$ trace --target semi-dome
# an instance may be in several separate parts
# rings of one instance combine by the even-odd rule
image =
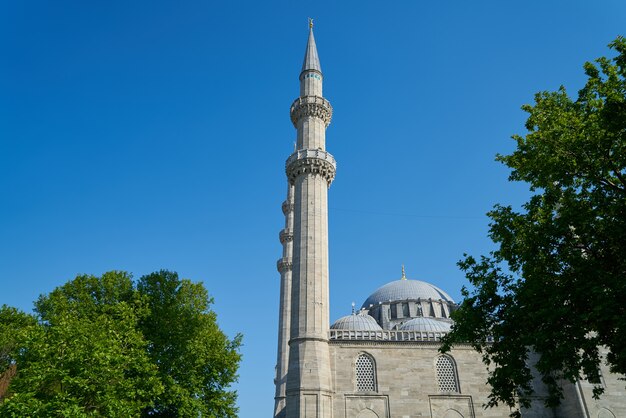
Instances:
[[[419,317],[410,320],[400,326],[398,329],[402,331],[434,332],[437,333],[446,333],[450,332],[452,322],[448,321],[444,321],[426,317]]]
[[[379,325],[374,318],[366,314],[358,313],[360,314],[353,314],[346,316],[340,318],[331,325],[331,329],[349,330],[368,331],[378,331],[383,329]]]
[[[424,299],[442,300],[447,302],[454,303],[453,299],[445,292],[432,284],[418,280],[409,280],[404,278],[399,280],[393,281],[379,288],[366,299],[362,306],[362,309],[367,309],[372,305],[377,306],[379,303],[392,301]]]

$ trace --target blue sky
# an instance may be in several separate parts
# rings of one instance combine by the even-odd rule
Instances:
[[[208,1],[60,2],[0,1],[0,302],[30,311],[33,299],[81,273],[99,274],[112,269],[131,271],[136,277],[165,267],[204,284],[214,297],[221,327],[229,334],[244,333],[243,359],[238,387],[242,418],[270,416],[273,404],[273,376],[276,354],[279,276],[274,265],[281,254],[278,233],[284,221],[280,206],[286,195],[284,164],[296,135],[289,119],[289,106],[298,94],[298,76],[306,44],[308,16],[315,17],[315,34],[325,79],[325,95],[334,106],[334,118],[327,132],[327,148],[338,160],[338,174],[329,192],[330,220],[331,321],[348,313],[353,300],[359,306],[374,289],[400,277],[400,265],[405,264],[408,277],[433,282],[458,300],[465,281],[455,264],[465,252],[477,255],[490,250],[485,213],[497,202],[518,205],[529,196],[525,185],[507,183],[508,170],[494,161],[495,154],[513,151],[512,133],[523,134],[525,117],[519,106],[532,101],[534,92],[566,86],[572,95],[584,84],[583,62],[610,53],[606,45],[624,30],[626,5],[623,1],[347,2],[212,2]]]

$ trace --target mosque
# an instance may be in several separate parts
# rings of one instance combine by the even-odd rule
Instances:
[[[331,323],[329,317],[328,231],[328,190],[336,174],[336,162],[325,146],[326,129],[332,119],[332,106],[322,95],[323,76],[313,33],[313,25],[310,21],[308,41],[300,77],[300,94],[290,108],[291,120],[297,131],[296,149],[285,162],[288,182],[287,198],[282,205],[286,225],[279,235],[284,251],[276,266],[280,274],[280,296],[278,350],[275,382],[276,388],[274,418],[393,418],[426,417],[439,418],[508,417],[511,411],[506,406],[484,409],[491,388],[486,384],[488,374],[480,355],[469,346],[456,346],[449,354],[438,353],[440,337],[450,331],[452,323],[450,315],[458,305],[445,291],[430,283],[406,278],[403,267],[401,278],[383,285],[372,293],[358,310]],[[536,399],[531,408],[522,411],[524,418],[557,417],[582,417],[605,418],[626,417],[623,382],[603,368],[604,395],[599,401],[592,398],[592,385],[587,381],[563,382],[565,399],[558,409],[545,409],[541,397],[546,393],[539,379],[535,381]]]

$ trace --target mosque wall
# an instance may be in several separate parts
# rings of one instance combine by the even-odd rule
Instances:
[[[469,347],[455,348],[445,360],[440,362],[439,342],[336,341],[331,341],[331,371],[335,393],[333,401],[334,418],[375,417],[381,418],[386,417],[447,417],[507,417],[510,412],[505,406],[486,410],[482,408],[490,391],[486,384],[487,372],[479,354]],[[368,356],[373,363],[374,388],[360,386],[360,379],[366,378],[358,364],[360,356]]]
[[[594,385],[585,380],[581,380],[574,385],[570,383],[569,385],[574,389],[577,396],[571,403],[574,404],[580,404],[586,416],[597,418],[607,418],[626,417],[626,393],[624,388],[625,384],[623,377],[618,379],[618,375],[611,373],[609,367],[605,364],[601,364],[601,377],[600,385],[604,388],[604,392],[599,399],[593,399],[593,387]],[[601,355],[605,358],[609,350],[601,346],[600,351]]]
[[[611,373],[609,367],[605,364],[601,364],[601,371],[600,386],[605,390],[599,399],[593,399],[593,391],[594,385],[586,380],[580,380],[575,383],[560,381],[564,397],[559,407],[552,409],[545,408],[544,401],[548,393],[546,387],[542,382],[536,369],[532,368],[533,376],[533,386],[534,394],[531,407],[522,411],[523,418],[551,418],[556,417],[579,418],[609,418],[626,417],[626,398],[624,388],[624,381],[619,379],[617,375]],[[533,353],[529,357],[529,363],[532,367],[538,359],[538,355]],[[600,348],[601,355],[605,357],[608,352],[607,348]]]

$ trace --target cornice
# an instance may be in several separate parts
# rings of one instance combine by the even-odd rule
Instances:
[[[283,273],[287,271],[291,271],[293,266],[292,259],[288,257],[282,257],[284,258],[280,258],[277,262],[277,270],[281,273]]]
[[[299,120],[304,117],[316,117],[322,119],[324,122],[326,127],[330,124],[332,117],[333,110],[331,105],[325,98],[318,96],[304,96],[296,99],[291,106],[290,113],[292,123],[296,127]]]
[[[295,184],[296,178],[301,175],[306,174],[320,175],[325,178],[329,187],[334,179],[336,172],[336,163],[334,158],[328,151],[305,149],[294,152],[286,161],[286,172],[288,179],[291,184]]]

